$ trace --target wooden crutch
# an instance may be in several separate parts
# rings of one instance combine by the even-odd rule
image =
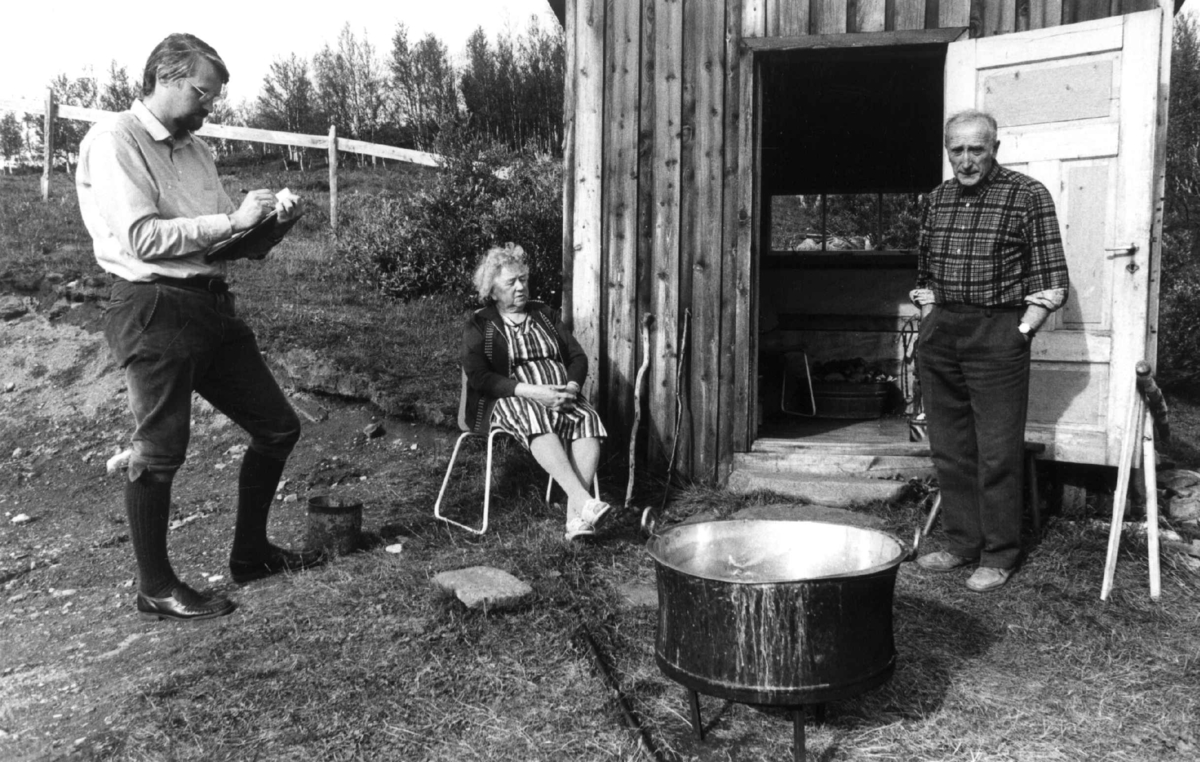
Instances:
[[[1118,479],[1114,495],[1113,514],[1101,594],[1101,600],[1106,600],[1112,588],[1120,537],[1123,525],[1132,459],[1132,448],[1137,434],[1133,427],[1140,424],[1143,441],[1143,470],[1146,494],[1146,514],[1150,595],[1152,600],[1157,600],[1161,593],[1161,573],[1160,568],[1155,438],[1157,424],[1165,439],[1169,434],[1166,405],[1161,392],[1155,383],[1150,365],[1143,361],[1136,365],[1137,376],[1126,421],[1125,438],[1118,467]]]
[[[1118,467],[1118,476],[1113,502],[1112,517],[1100,600],[1106,600],[1112,588],[1120,539],[1126,507],[1126,501],[1132,464],[1134,442],[1137,434],[1135,430],[1142,418],[1143,402],[1136,384],[1131,384],[1124,431],[1124,435]]]

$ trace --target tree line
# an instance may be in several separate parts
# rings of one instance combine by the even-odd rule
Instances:
[[[220,100],[212,106],[209,122],[307,134],[324,134],[334,125],[340,136],[419,150],[434,150],[439,135],[451,127],[468,136],[482,138],[515,150],[528,149],[552,155],[561,154],[563,126],[562,102],[565,61],[563,30],[547,31],[532,17],[525,30],[515,35],[504,31],[492,39],[479,27],[468,38],[462,64],[456,66],[445,43],[431,33],[414,41],[403,22],[394,29],[388,54],[381,55],[363,32],[360,37],[346,23],[336,38],[309,58],[294,53],[274,59],[255,99],[234,105]],[[48,84],[59,103],[115,111],[125,110],[140,93],[140,83],[113,61],[104,77],[59,75]],[[45,121],[39,116],[18,117],[10,112],[0,116],[0,153],[9,161],[41,150]],[[54,144],[57,158],[71,166],[88,123],[58,118],[54,126]]]

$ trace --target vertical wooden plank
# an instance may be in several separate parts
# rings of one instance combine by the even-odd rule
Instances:
[[[54,126],[57,114],[57,106],[53,90],[47,89],[45,104],[43,143],[43,172],[40,184],[43,202],[47,202],[49,197],[54,151]]]
[[[338,140],[336,126],[331,124],[329,131],[328,151],[330,220],[331,228],[336,232],[338,228],[339,211],[338,192]]]
[[[575,132],[576,136],[573,261],[571,275],[573,283],[572,304],[575,336],[588,356],[590,372],[583,391],[586,397],[595,399],[598,385],[599,351],[602,337],[601,324],[601,274],[603,258],[602,215],[602,156],[604,113],[604,42],[605,13],[604,0],[577,0],[576,25],[576,87]]]
[[[1159,89],[1147,84],[1161,82],[1161,44],[1170,47],[1171,41],[1161,40],[1162,20],[1155,14],[1135,14],[1123,17],[1124,41],[1121,60],[1120,105],[1120,155],[1116,204],[1117,216],[1113,245],[1129,241],[1152,252],[1150,237],[1154,227],[1159,175],[1158,169],[1160,132],[1167,126],[1159,121],[1161,105]],[[1111,356],[1112,378],[1109,395],[1110,400],[1134,399],[1135,364],[1147,357],[1146,335],[1141,331],[1114,329]],[[1149,282],[1143,289],[1138,273],[1127,273],[1124,268],[1114,268],[1114,277],[1127,281],[1113,290],[1112,316],[1127,326],[1148,326],[1150,305]],[[1109,464],[1116,464],[1122,438],[1132,433],[1109,426]],[[1150,263],[1144,258],[1138,258],[1136,263],[1146,268]]]
[[[561,313],[568,326],[573,326],[573,296],[574,284],[571,275],[574,263],[574,203],[576,182],[575,177],[575,138],[576,76],[577,46],[575,38],[576,18],[576,0],[565,0],[564,24],[565,60],[563,115],[563,228],[561,290]]]
[[[653,220],[651,259],[653,269],[652,312],[656,317],[658,328],[652,335],[654,351],[650,372],[649,397],[652,424],[659,437],[650,443],[657,448],[657,456],[665,462],[670,455],[675,425],[677,349],[681,313],[678,294],[680,249],[679,234],[681,110],[682,104],[681,78],[683,33],[683,4],[678,0],[654,0],[654,80],[648,85],[656,89],[654,108],[652,150],[654,215]]]
[[[684,145],[684,201],[682,214],[684,265],[690,267],[690,303],[692,315],[688,363],[690,374],[689,401],[693,477],[709,483],[717,478],[720,421],[725,412],[720,406],[721,304],[723,252],[722,229],[724,145],[725,0],[687,4],[685,23],[685,116],[689,121],[691,140]]]
[[[812,0],[814,17],[811,25],[814,34],[836,34],[847,33],[847,0]]]
[[[652,296],[654,279],[653,248],[655,215],[654,178],[656,173],[653,161],[656,91],[655,39],[656,33],[655,0],[640,0],[641,12],[641,48],[640,81],[646,85],[640,87],[639,100],[637,159],[638,218],[637,241],[638,271],[638,312],[653,314]],[[658,331],[657,323],[651,330]]]
[[[1111,13],[1111,5],[1110,0],[1063,0],[1063,24],[1075,23],[1109,17]]]
[[[605,51],[607,72],[604,84],[606,111],[603,157],[604,167],[603,217],[605,262],[604,339],[599,374],[604,380],[606,423],[611,435],[624,439],[633,416],[633,381],[638,361],[639,323],[637,313],[637,156],[639,91],[640,3],[608,1]]]
[[[855,21],[854,28],[849,31],[862,32],[879,32],[885,30],[885,18],[886,0],[857,0],[857,5],[855,11]]]
[[[723,192],[720,214],[722,229],[720,301],[721,330],[719,339],[718,398],[721,414],[716,438],[717,448],[717,480],[723,483],[731,470],[734,451],[747,449],[738,446],[745,433],[737,427],[739,415],[734,409],[737,399],[736,391],[738,374],[736,345],[743,340],[737,333],[737,287],[739,267],[737,242],[737,205],[739,185],[738,130],[745,127],[740,120],[740,47],[742,36],[743,0],[727,0],[725,22],[724,116],[723,133],[724,149],[722,170]]]
[[[938,22],[938,28],[955,27],[965,27],[970,25],[971,0],[940,0]]]
[[[1161,248],[1165,192],[1167,133],[1165,127],[1169,122],[1169,98],[1173,42],[1173,23],[1174,17],[1173,0],[1161,0],[1162,15],[1161,20],[1159,85],[1155,158],[1154,218],[1152,224],[1151,248],[1149,256],[1150,274],[1146,358],[1157,371],[1157,343],[1159,319],[1159,295],[1161,280]]]
[[[1047,11],[1048,0],[1029,0],[1028,25],[1028,29],[1038,29],[1046,27]]]
[[[733,402],[731,412],[733,423],[733,447],[735,451],[747,452],[757,432],[757,282],[756,215],[759,178],[757,156],[759,121],[756,109],[758,83],[754,56],[747,50],[739,49],[737,64],[737,119],[736,142],[736,191],[730,190],[729,199],[737,208],[727,212],[727,223],[732,232],[734,269],[726,278],[732,278],[734,287]],[[766,23],[761,0],[743,0],[741,11],[741,34],[743,38],[760,36]]]
[[[812,5],[820,0],[776,0],[780,6],[778,14],[776,36],[804,36],[810,33]]]
[[[926,3],[922,0],[895,0],[894,29],[899,31],[925,28]]]
[[[1014,32],[1016,28],[1016,0],[981,0],[982,14],[982,20],[979,36],[985,37]]]

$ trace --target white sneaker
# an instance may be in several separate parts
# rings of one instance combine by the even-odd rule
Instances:
[[[603,518],[608,514],[611,509],[611,505],[596,498],[589,498],[584,505],[579,516],[594,528],[599,525]]]
[[[580,517],[567,519],[566,525],[565,540],[570,541],[579,537],[595,535],[595,528],[591,523]]]

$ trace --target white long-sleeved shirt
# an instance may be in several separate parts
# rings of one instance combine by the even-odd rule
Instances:
[[[205,263],[202,258],[209,247],[232,236],[229,214],[236,209],[220,182],[210,147],[190,133],[175,139],[141,101],[135,101],[130,110],[92,126],[81,145],[76,181],[82,219],[93,239],[96,260],[104,270],[128,281],[150,281],[155,275],[179,278],[201,275],[224,277],[225,263]]]

